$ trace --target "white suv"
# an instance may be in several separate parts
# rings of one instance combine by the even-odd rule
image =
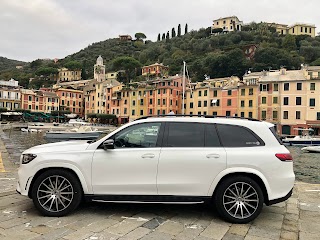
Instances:
[[[142,202],[165,203],[200,203],[209,202],[215,205],[219,214],[227,221],[235,223],[246,223],[259,216],[264,202],[267,206],[290,198],[295,179],[291,154],[276,136],[273,124],[250,119],[242,119],[202,116],[198,117],[178,116],[166,116],[162,117],[146,117],[127,124],[97,141],[74,141],[41,145],[29,149],[22,153],[17,192],[32,198],[37,209],[46,216],[63,216],[75,209],[83,199],[98,202]]]

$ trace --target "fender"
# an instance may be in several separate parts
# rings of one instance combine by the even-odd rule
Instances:
[[[211,184],[208,192],[208,196],[212,196],[216,187],[222,178],[229,174],[235,173],[239,174],[244,173],[248,173],[253,174],[257,176],[261,179],[265,186],[268,194],[268,196],[270,196],[271,190],[269,184],[267,180],[261,172],[255,169],[243,167],[232,167],[234,168],[229,168],[222,171],[218,174]]]
[[[36,173],[43,169],[48,168],[63,168],[72,170],[78,177],[82,186],[82,187],[84,194],[92,194],[92,188],[90,184],[87,184],[87,181],[85,177],[82,173],[77,166],[74,165],[69,163],[63,162],[56,160],[58,161],[43,162],[45,163],[37,164],[35,169],[34,167],[33,170],[34,174],[33,174],[31,179],[28,182],[27,188],[27,192],[29,192],[29,189],[34,176],[36,175]]]

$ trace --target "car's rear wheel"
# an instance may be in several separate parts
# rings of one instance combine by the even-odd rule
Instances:
[[[223,180],[219,185],[216,190],[214,199],[217,207],[217,211],[221,217],[230,222],[235,223],[247,223],[255,219],[261,212],[263,205],[263,193],[259,185],[252,179],[246,176],[234,176]]]
[[[77,208],[81,201],[82,197],[82,192],[81,185],[77,177],[73,173],[63,169],[52,169],[54,170],[49,170],[41,174],[35,181],[33,185],[32,192],[32,198],[35,206],[43,215],[50,216],[58,217],[66,215]]]

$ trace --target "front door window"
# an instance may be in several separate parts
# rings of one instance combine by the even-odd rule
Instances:
[[[156,147],[157,145],[158,137],[160,130],[161,123],[146,123],[142,124],[138,124],[133,126],[131,126],[121,131],[114,136],[114,144],[115,148],[147,148]]]

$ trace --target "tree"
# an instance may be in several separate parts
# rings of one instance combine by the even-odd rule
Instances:
[[[82,66],[82,64],[80,62],[76,61],[71,61],[67,62],[64,66],[69,70],[80,70]]]
[[[159,32],[158,36],[157,41],[160,41],[161,40],[161,36]]]
[[[129,82],[131,78],[135,78],[137,74],[137,68],[141,67],[141,63],[134,58],[130,57],[119,57],[115,59],[112,61],[113,70],[124,70],[125,72],[126,77],[126,81]]]
[[[282,45],[282,47],[290,51],[296,50],[297,49],[295,36],[288,34],[283,38]]]
[[[172,28],[172,35],[171,33],[172,38],[176,37],[176,33],[174,28]]]
[[[178,27],[178,29],[177,36],[180,37],[181,35],[181,25],[179,23]]]
[[[88,78],[87,75],[86,69],[87,61],[85,58],[82,63],[82,66],[81,77],[84,81],[85,80]]]
[[[135,34],[135,36],[136,40],[141,41],[143,41],[143,39],[146,39],[146,35],[143,33],[139,32]]]
[[[36,60],[35,60],[30,63],[30,67],[34,69],[40,67],[42,64],[42,60],[38,59]]]
[[[188,24],[186,22],[185,29],[185,34],[189,33],[188,32]]]
[[[165,40],[165,33],[163,33],[162,36],[162,40]]]
[[[38,76],[43,76],[47,77],[51,75],[56,74],[58,73],[58,69],[50,67],[42,67],[40,68],[34,73]]]
[[[166,40],[169,40],[170,37],[169,32],[169,30],[166,35]]]

